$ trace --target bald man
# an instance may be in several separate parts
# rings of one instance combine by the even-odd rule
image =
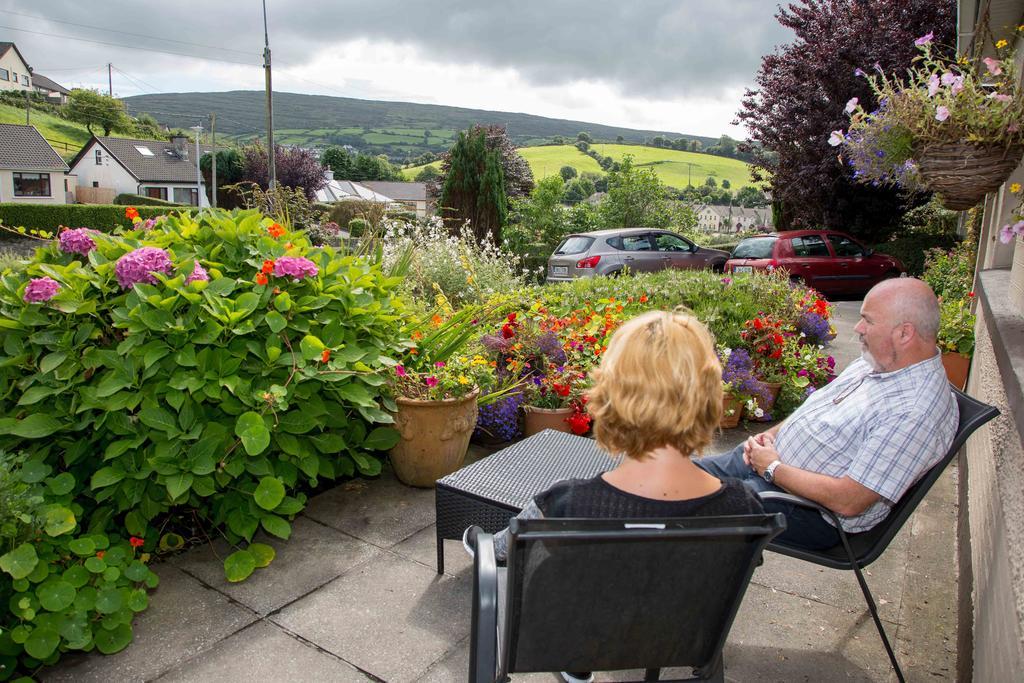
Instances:
[[[787,420],[749,439],[729,453],[696,460],[698,465],[716,476],[738,478],[757,492],[786,491],[812,500],[836,513],[848,534],[867,531],[884,519],[895,502],[946,453],[953,439],[960,417],[935,344],[940,320],[938,301],[927,284],[911,277],[881,281],[865,296],[856,328],[863,354],[827,386],[815,391]],[[765,511],[786,513],[788,529],[779,539],[788,544],[816,550],[840,544],[838,533],[828,518],[815,511],[765,500]]]

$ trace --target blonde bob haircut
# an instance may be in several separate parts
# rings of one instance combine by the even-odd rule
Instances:
[[[587,408],[594,420],[595,437],[599,445],[610,453],[625,453],[628,457],[642,459],[649,452],[666,445],[676,448],[684,455],[701,454],[712,438],[723,413],[721,365],[714,351],[712,338],[705,326],[690,314],[682,312],[651,311],[626,322],[613,335],[599,367],[593,371],[594,384],[589,393]]]

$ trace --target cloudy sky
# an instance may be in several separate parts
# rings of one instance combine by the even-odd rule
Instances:
[[[534,114],[628,127],[715,136],[724,133],[744,138],[744,130],[730,125],[745,87],[752,85],[761,57],[792,38],[774,19],[775,0],[521,0],[517,3],[493,0],[267,0],[275,90],[292,92],[438,104]],[[41,0],[31,3],[0,0],[0,39],[15,42],[33,69],[68,87],[107,88],[107,63],[113,64],[113,93],[120,96],[157,92],[216,91],[263,88],[262,52],[263,32],[261,0],[131,0]]]

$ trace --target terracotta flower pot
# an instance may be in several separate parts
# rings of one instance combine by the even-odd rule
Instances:
[[[737,427],[741,417],[743,409],[743,402],[735,398],[728,394],[723,394],[723,414],[720,423],[720,428],[725,429]]]
[[[525,406],[524,434],[528,437],[547,429],[570,433],[571,429],[565,419],[573,415],[573,409],[568,407],[564,408],[548,409],[531,406]]]
[[[770,413],[774,405],[783,384],[776,382],[764,382],[769,391],[768,397],[755,396],[754,401],[757,407],[761,408],[765,414]],[[744,409],[746,419],[753,421],[766,422],[771,420],[764,417],[759,418],[749,411]]]
[[[941,358],[948,380],[959,389],[963,390],[966,384],[968,374],[970,368],[971,356],[955,352],[943,352]]]
[[[409,486],[432,487],[437,480],[459,469],[463,463],[478,414],[477,398],[480,391],[476,390],[465,398],[444,400],[422,400],[400,397],[396,399],[398,410],[394,415],[396,427],[402,438],[390,451],[390,458],[398,479]]]

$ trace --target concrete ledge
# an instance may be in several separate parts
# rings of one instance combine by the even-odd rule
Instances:
[[[1024,441],[1024,318],[1020,311],[1014,310],[1010,303],[1011,270],[1007,269],[982,270],[978,277],[980,304],[986,309],[984,318],[992,344],[993,352],[1002,381],[1011,418],[1022,441]]]

